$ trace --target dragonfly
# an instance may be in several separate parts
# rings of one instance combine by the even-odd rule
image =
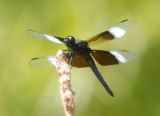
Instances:
[[[127,19],[122,21],[110,28],[106,31],[100,33],[90,38],[85,41],[84,40],[80,40],[74,39],[76,38],[72,36],[62,37],[54,36],[32,30],[27,30],[29,31],[27,32],[36,37],[48,40],[55,43],[61,44],[65,44],[67,48],[66,50],[63,50],[64,54],[64,57],[66,61],[71,67],[82,68],[86,67],[90,67],[93,72],[98,79],[109,94],[114,97],[114,95],[108,84],[106,82],[95,64],[94,59],[101,65],[104,66],[120,64],[123,64],[133,60],[137,57],[136,56],[135,54],[126,50],[113,50],[109,51],[99,50],[94,50],[89,47],[90,46],[100,44],[110,40],[118,39],[120,38],[133,29],[137,23],[137,21],[133,19]],[[43,57],[40,57],[34,58],[30,60],[30,65],[34,67],[45,68],[55,68],[56,66],[56,56],[47,56]]]

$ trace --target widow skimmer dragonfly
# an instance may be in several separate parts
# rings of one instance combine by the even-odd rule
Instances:
[[[114,95],[112,91],[109,87],[105,80],[103,78],[96,66],[94,61],[93,58],[101,65],[105,66],[110,65],[119,64],[123,64],[128,62],[136,58],[135,54],[125,50],[113,50],[109,51],[95,50],[90,50],[89,46],[98,44],[111,40],[117,39],[123,36],[133,28],[137,23],[137,21],[132,19],[126,19],[115,25],[108,30],[94,36],[86,40],[87,41],[81,40],[77,40],[72,36],[68,36],[64,38],[50,35],[42,33],[37,32],[32,30],[28,30],[29,33],[34,36],[54,42],[54,43],[65,44],[68,49],[64,51],[64,57],[67,63],[72,66],[80,68],[85,67],[90,67],[92,71],[93,71],[95,75],[107,91],[111,96],[115,96]],[[56,66],[56,56],[48,56],[44,57],[40,57],[31,59],[30,64],[30,65],[34,67],[47,68],[55,68]]]

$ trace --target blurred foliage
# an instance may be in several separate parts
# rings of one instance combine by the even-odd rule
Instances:
[[[160,116],[160,95],[159,91],[160,87],[160,80],[159,76],[160,64],[160,33],[159,35],[160,23],[159,7],[160,1],[158,0],[108,0],[28,0],[1,0],[0,3],[0,82],[0,116],[59,116],[64,115],[61,105],[58,82],[58,76],[56,73],[55,69],[36,69],[29,66],[28,61],[33,57],[54,55],[58,49],[65,49],[65,46],[60,45],[33,37],[25,32],[27,29],[31,29],[45,33],[64,37],[69,35],[73,35],[78,39],[86,39],[96,34],[106,30],[110,27],[124,19],[128,18],[137,20],[138,22],[137,26],[123,38],[93,47],[95,49],[111,50],[112,49],[124,49],[129,50],[137,54],[137,59],[134,61],[124,65],[103,67],[98,65],[100,71],[112,89],[115,95],[114,99],[108,95],[89,68],[72,70],[72,87],[74,91],[76,91],[75,101],[76,107],[75,116],[96,116],[100,115],[119,116]]]

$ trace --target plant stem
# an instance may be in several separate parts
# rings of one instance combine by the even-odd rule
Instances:
[[[65,113],[65,116],[73,116],[74,114],[75,107],[74,104],[74,93],[71,88],[70,78],[71,74],[70,69],[64,58],[64,56],[63,51],[59,50],[58,51],[56,55],[56,68],[57,72],[60,77],[59,80],[60,92],[62,103],[63,109]]]

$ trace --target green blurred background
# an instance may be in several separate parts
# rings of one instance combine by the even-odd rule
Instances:
[[[39,69],[33,68],[28,65],[29,60],[34,57],[54,55],[58,49],[65,49],[65,45],[60,45],[34,37],[25,32],[27,29],[31,29],[45,33],[63,37],[70,35],[74,36],[78,39],[86,39],[98,33],[106,30],[115,24],[127,18],[136,20],[139,22],[133,30],[121,39],[104,43],[100,45],[94,46],[91,48],[106,50],[124,49],[136,53],[137,59],[129,63],[123,65],[103,67],[104,66],[97,65],[101,73],[112,89],[115,95],[114,98],[109,95],[98,81],[92,72],[89,68],[81,69],[72,69],[72,89],[76,92],[75,99],[76,110],[75,111],[75,116],[147,116],[160,116],[160,35],[160,0],[79,0],[1,0],[0,3],[0,116],[63,116],[64,114],[61,105],[61,101],[59,93],[58,75],[54,69]]]

